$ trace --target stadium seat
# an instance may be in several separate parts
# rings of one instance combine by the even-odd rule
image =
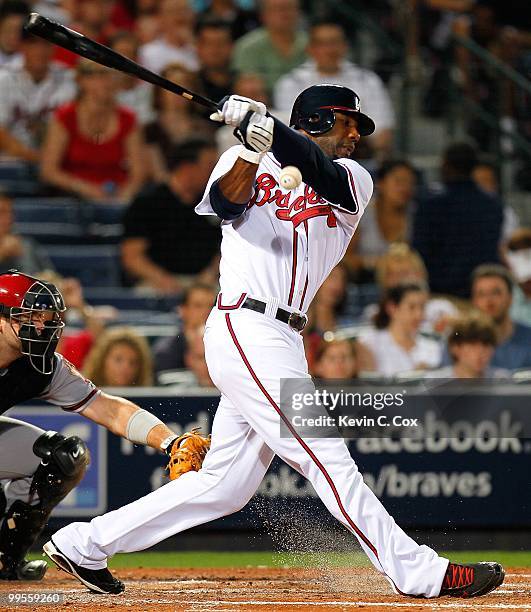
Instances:
[[[83,220],[80,210],[79,202],[74,199],[68,198],[15,198],[14,203],[15,222],[20,223],[58,223],[81,224]]]
[[[78,246],[74,249],[62,246],[48,246],[47,251],[54,265],[59,273],[65,276],[72,276],[78,278],[83,286],[89,287],[100,286],[116,286],[119,282],[120,271],[119,262],[119,255],[117,247],[108,245]]]

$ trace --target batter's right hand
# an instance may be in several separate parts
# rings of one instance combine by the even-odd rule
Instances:
[[[235,95],[231,95],[226,100],[222,100],[223,104],[221,109],[210,115],[210,119],[221,122],[234,127],[238,127],[244,119],[249,111],[257,113],[261,115],[265,115],[267,111],[266,107],[262,102],[258,102],[246,97]]]

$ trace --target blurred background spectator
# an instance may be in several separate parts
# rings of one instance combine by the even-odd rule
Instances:
[[[123,267],[128,276],[137,283],[164,293],[176,293],[192,282],[195,275],[208,282],[217,282],[219,254],[220,228],[203,217],[196,214],[194,208],[201,196],[209,176],[217,160],[217,150],[208,140],[191,139],[177,147],[169,160],[170,173],[167,181],[153,186],[139,195],[125,212],[124,221],[124,236],[121,247]]]
[[[161,30],[159,17],[157,9],[159,4],[159,0],[135,0],[131,13],[133,17],[133,25],[132,29],[142,45],[146,44],[155,40],[160,34]]]
[[[443,182],[443,189],[438,193],[432,193],[419,200],[414,222],[413,246],[420,254],[428,270],[430,288],[433,293],[447,294],[464,298],[468,296],[470,275],[475,267],[483,263],[498,261],[498,247],[500,240],[503,217],[503,208],[499,199],[486,193],[475,184],[471,178],[476,162],[476,154],[473,146],[463,143],[458,143],[448,147],[444,154],[441,171]]]
[[[114,387],[149,386],[153,384],[153,370],[151,354],[146,340],[135,332],[133,328],[122,327],[107,330],[99,336],[88,356],[82,373],[99,387]]]
[[[69,27],[91,38],[104,45],[108,45],[111,37],[116,32],[111,22],[111,16],[114,4],[113,0],[77,0],[69,4],[69,8],[72,17]],[[58,46],[54,47],[54,60],[60,64],[72,68],[76,66],[80,60],[79,56]]]
[[[230,25],[224,21],[203,20],[199,22],[196,31],[196,46],[200,66],[198,77],[200,88],[205,95],[212,100],[219,101],[224,97],[234,93],[234,85],[235,73],[231,66],[231,60],[233,48],[233,42]],[[208,109],[204,115],[208,118]]]
[[[376,372],[387,377],[403,372],[433,368],[439,365],[441,358],[441,348],[438,342],[422,336],[419,331],[423,319],[428,293],[425,287],[419,284],[402,284],[387,290],[382,298],[379,310],[374,319],[374,328],[363,332],[359,339],[360,344],[367,349],[367,356],[361,360],[360,370]]]
[[[12,199],[0,192],[0,272],[6,272],[11,269],[19,270],[31,275],[36,275],[45,270],[53,269],[53,265],[48,256],[45,249],[31,238],[18,235],[14,230],[13,226],[14,220]]]
[[[356,378],[358,374],[358,363],[354,341],[345,339],[345,340],[322,341],[317,352],[314,367],[312,373],[318,378],[322,380],[350,380]]]
[[[265,80],[268,93],[271,94],[275,85],[279,78],[306,60],[305,50],[307,42],[307,36],[305,32],[299,29],[301,16],[298,0],[261,0],[259,7],[262,27],[256,29],[243,36],[236,42],[233,58],[233,67],[240,72],[260,74]]]
[[[217,288],[204,283],[195,283],[184,290],[181,304],[178,309],[180,324],[178,333],[173,336],[162,338],[153,346],[156,373],[163,371],[185,368],[185,354],[191,334],[203,328],[216,298]]]
[[[416,180],[416,174],[412,165],[407,160],[389,160],[382,163],[377,172],[373,196],[363,216],[351,242],[344,260],[352,277],[361,281],[366,280],[374,280],[374,271],[380,257],[386,253],[390,245],[396,242],[402,243],[411,241],[414,209],[412,200],[415,192]]]
[[[531,327],[514,321],[511,317],[512,294],[514,286],[514,282],[508,270],[500,265],[490,265],[486,264],[475,269],[472,276],[472,286],[471,295],[472,303],[478,310],[492,318],[495,326],[497,337],[497,346],[492,361],[490,365],[511,370],[531,367]]]
[[[202,327],[190,333],[187,344],[184,356],[185,365],[189,373],[192,375],[189,382],[190,386],[210,387],[214,386],[209,374],[205,358],[205,351],[203,339],[204,331],[204,325]]]
[[[512,233],[507,242],[504,255],[512,275],[516,282],[513,289],[511,310],[510,313],[512,319],[520,323],[531,326],[531,228],[518,228]]]
[[[29,7],[27,3],[19,0],[5,0],[0,6],[0,67],[16,66],[22,64],[22,57],[20,52],[22,31],[23,24],[26,17],[29,12]]]
[[[140,62],[150,70],[159,73],[170,63],[178,63],[193,71],[199,68],[194,42],[194,33],[193,33],[195,18],[194,12],[188,0],[160,0],[157,16],[160,33],[155,39],[143,45],[139,52]]]
[[[116,99],[119,105],[128,108],[134,112],[139,123],[144,124],[153,118],[152,101],[152,88],[146,83],[134,77],[120,71],[116,71],[117,89]],[[109,45],[115,51],[136,62],[138,61],[139,40],[133,32],[124,31],[120,31],[111,38]]]
[[[212,122],[209,122],[199,114],[197,107],[184,98],[162,89],[156,88],[154,92],[154,109],[156,114],[155,119],[144,128],[145,135],[149,178],[155,182],[163,182],[168,180],[169,176],[168,161],[176,145],[194,136],[208,135],[213,132]],[[188,70],[180,64],[173,63],[167,66],[162,72],[163,76],[193,91],[198,90],[198,83],[197,74]]]
[[[450,327],[447,343],[452,365],[427,372],[425,377],[430,378],[510,378],[510,371],[499,368],[494,368],[490,366],[497,342],[497,336],[495,326],[488,317],[475,315],[466,315],[454,320]]]
[[[402,284],[412,283],[427,286],[428,276],[426,268],[419,254],[413,250],[405,243],[396,242],[391,244],[388,249],[378,260],[375,270],[375,275],[379,294],[383,295],[387,290]],[[458,314],[458,308],[454,301],[443,297],[429,296],[424,312],[424,317],[421,327],[422,332],[438,337],[444,334],[452,318]],[[362,315],[363,321],[371,321],[377,313],[379,308],[378,304],[368,304],[364,309]]]
[[[48,269],[38,274],[39,278],[55,284],[62,293],[67,310],[64,316],[66,325],[58,345],[57,351],[63,355],[77,368],[81,370],[85,360],[95,340],[104,330],[107,323],[118,317],[118,311],[110,306],[101,306],[94,307],[87,303],[85,299],[82,286],[78,279],[72,277],[66,278],[52,270]]]
[[[57,107],[73,98],[76,92],[75,84],[72,74],[55,66],[51,62],[53,47],[51,43],[29,34],[23,34],[20,46],[22,63],[0,71],[0,144],[3,154],[13,158],[36,163],[40,157],[39,148],[43,141],[47,123],[51,114]]]
[[[116,100],[117,86],[114,71],[84,58],[78,63],[77,74],[79,93],[76,101],[59,108],[50,122],[43,150],[41,169],[42,180],[64,192],[72,193],[87,199],[102,201],[128,202],[139,190],[145,179],[145,165],[142,146],[142,137],[134,114],[129,110],[118,105]]]
[[[345,308],[347,300],[347,292],[348,282],[346,268],[340,263],[332,271],[318,291],[308,311],[309,323],[303,334],[307,358],[310,372],[314,365],[317,353],[322,344],[322,340],[326,333],[336,331],[340,324],[341,316],[345,314]]]
[[[213,20],[221,22],[229,26],[232,38],[235,40],[258,27],[259,23],[257,13],[253,10],[242,9],[236,0],[210,0],[206,8],[197,15],[200,22]]]
[[[382,158],[388,155],[391,148],[395,120],[392,102],[384,84],[375,72],[358,66],[347,59],[349,48],[344,29],[339,23],[324,21],[313,24],[309,31],[309,42],[307,48],[308,59],[302,64],[280,78],[274,87],[274,108],[289,113],[298,94],[307,87],[324,82],[342,85],[354,89],[360,98],[362,110],[370,115],[376,125],[375,134],[359,143],[367,143],[371,151],[368,156]]]

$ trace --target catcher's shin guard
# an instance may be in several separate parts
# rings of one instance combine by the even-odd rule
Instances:
[[[45,561],[26,561],[24,557],[44,527],[52,510],[81,480],[89,463],[89,452],[84,442],[76,436],[67,438],[55,432],[49,431],[38,438],[34,443],[33,452],[42,459],[33,477],[30,489],[30,502],[37,498],[37,503],[33,504],[18,500],[14,501],[6,512],[4,503],[4,520],[0,530],[0,579],[17,580],[38,580],[42,578],[47,568]]]
[[[46,572],[47,564],[43,561],[26,561],[24,557],[46,523],[49,513],[44,511],[40,505],[34,506],[20,500],[16,500],[5,514],[3,523],[0,529],[0,580],[40,580]]]

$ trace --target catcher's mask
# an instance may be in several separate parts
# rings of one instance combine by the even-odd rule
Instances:
[[[0,314],[8,319],[12,329],[21,341],[21,352],[28,357],[31,364],[36,371],[42,374],[51,374],[53,370],[53,356],[64,327],[61,315],[66,309],[62,295],[54,284],[14,271],[0,275]],[[19,326],[18,333],[14,326],[15,322]]]

